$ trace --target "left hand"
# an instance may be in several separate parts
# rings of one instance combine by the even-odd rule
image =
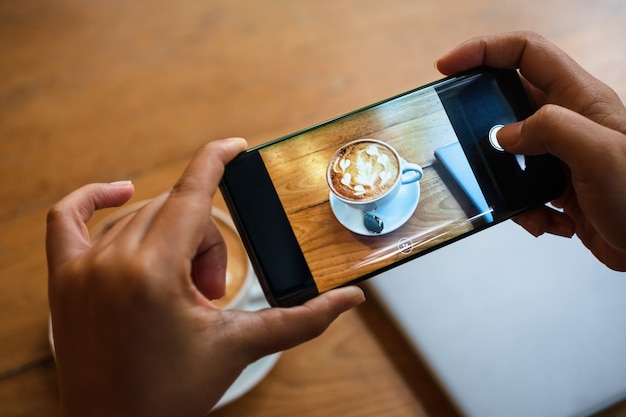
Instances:
[[[225,243],[211,217],[212,199],[227,162],[245,149],[246,143],[241,138],[210,142],[199,150],[172,191],[155,199],[134,214],[120,221],[100,239],[92,243],[85,223],[97,209],[122,205],[131,198],[134,190],[131,183],[90,184],[70,194],[51,209],[48,215],[47,248],[49,271],[49,292],[63,416],[200,416],[207,413],[247,365],[264,356],[302,343],[321,334],[338,315],[364,300],[361,289],[350,287],[328,292],[301,306],[252,312],[217,309],[210,300],[223,295],[226,265]]]

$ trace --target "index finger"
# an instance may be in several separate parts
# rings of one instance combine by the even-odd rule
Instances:
[[[90,184],[82,187],[69,194],[51,208],[47,216],[46,247],[49,269],[53,269],[91,246],[89,234],[85,223],[91,218],[94,212],[102,208],[115,207],[123,204],[130,199],[134,191],[132,183],[124,181],[108,184]]]
[[[569,56],[555,45],[536,33],[530,32],[513,32],[498,35],[478,37],[468,40],[437,60],[437,68],[444,74],[449,75],[480,66],[511,69],[519,69],[522,76],[533,85],[549,95],[548,101],[571,109],[578,112],[583,112],[586,106],[595,101],[594,92],[598,91],[605,95],[609,94],[610,89],[589,74]]]
[[[154,218],[152,227],[147,233],[146,239],[150,239],[154,236],[158,239],[171,244],[172,252],[194,257],[204,243],[206,230],[211,220],[211,214],[212,200],[225,169],[225,165],[246,148],[246,141],[241,138],[232,138],[208,143],[199,149],[172,190],[169,197]]]

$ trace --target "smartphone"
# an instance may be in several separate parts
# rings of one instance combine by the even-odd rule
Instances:
[[[294,306],[331,289],[361,281],[509,218],[531,207],[543,204],[561,195],[565,187],[565,178],[559,161],[549,155],[525,156],[504,152],[499,146],[495,133],[501,126],[527,118],[534,111],[516,71],[480,68],[429,84],[245,151],[227,165],[220,188],[268,301],[275,306]]]

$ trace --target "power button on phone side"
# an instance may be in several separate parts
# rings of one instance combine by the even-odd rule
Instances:
[[[492,127],[489,132],[489,141],[493,148],[497,150],[497,151],[504,152],[504,151],[503,147],[499,144],[497,137],[497,132],[504,126],[499,124]]]

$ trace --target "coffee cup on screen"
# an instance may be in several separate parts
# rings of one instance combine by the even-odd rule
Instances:
[[[413,183],[420,180],[423,175],[423,170],[419,165],[404,161],[393,147],[386,143],[375,139],[360,139],[343,145],[332,157],[328,166],[326,179],[332,194],[341,201],[355,208],[365,210],[371,210],[392,200],[399,192],[402,185]]]

